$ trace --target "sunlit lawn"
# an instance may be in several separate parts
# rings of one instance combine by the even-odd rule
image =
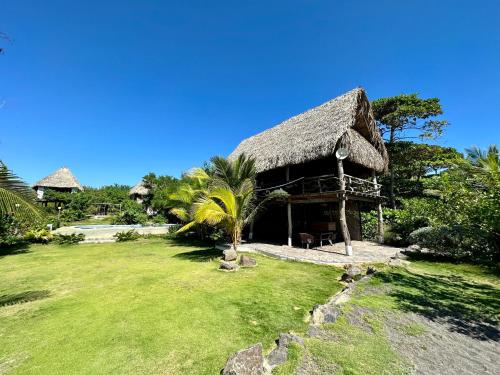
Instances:
[[[332,267],[281,261],[257,256],[258,267],[231,273],[217,271],[219,252],[202,247],[185,245],[158,239],[125,243],[66,246],[51,245],[31,247],[27,252],[2,256],[0,260],[0,373],[36,374],[216,374],[223,367],[228,354],[260,341],[269,349],[279,333],[291,330],[300,332],[308,328],[304,320],[313,304],[321,303],[340,289],[338,278],[340,271]]]

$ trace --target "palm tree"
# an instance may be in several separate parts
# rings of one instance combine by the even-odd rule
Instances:
[[[244,155],[240,155],[237,159],[231,162],[221,157],[215,157],[211,159],[214,170],[213,176],[209,183],[207,191],[202,193],[192,206],[191,211],[192,222],[187,224],[178,231],[183,232],[196,223],[212,225],[221,225],[231,239],[235,252],[241,240],[241,235],[245,225],[251,222],[269,201],[287,196],[287,192],[279,191],[272,192],[258,203],[255,194],[255,179],[256,173],[254,159],[247,159]]]
[[[0,161],[0,215],[4,216],[7,215],[14,215],[16,219],[28,222],[33,222],[41,218],[41,213],[35,205],[34,202],[35,195],[28,186],[18,177],[9,170],[4,163]]]
[[[199,198],[193,205],[193,218],[196,223],[205,223],[209,225],[222,225],[227,234],[231,239],[232,244],[235,251],[241,240],[241,235],[245,226],[252,221],[262,208],[271,200],[287,196],[287,193],[283,191],[276,191],[269,194],[256,205],[254,195],[254,186],[253,182],[247,179],[238,189],[231,188],[228,184],[221,180],[215,181],[208,193]]]
[[[229,186],[233,189],[237,189],[248,180],[254,183],[256,176],[255,159],[248,158],[242,153],[238,158],[231,162],[227,159],[219,156],[213,157],[211,161],[214,168],[214,177],[225,182]]]
[[[190,171],[184,176],[183,181],[175,190],[173,193],[169,194],[168,199],[172,207],[169,212],[178,218],[184,223],[188,223],[183,228],[184,231],[192,227],[196,223],[193,218],[191,209],[193,205],[199,197],[207,192],[207,184],[210,177],[206,172],[206,171],[200,168],[195,168]]]
[[[490,145],[487,151],[482,150],[476,146],[466,150],[467,155],[467,159],[475,166],[481,169],[483,172],[491,174],[496,175],[500,172],[500,158],[499,151],[497,145]]]

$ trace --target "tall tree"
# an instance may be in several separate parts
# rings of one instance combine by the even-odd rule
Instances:
[[[442,134],[444,127],[449,123],[445,120],[439,120],[435,118],[443,113],[443,111],[438,98],[420,99],[417,94],[404,94],[396,96],[378,99],[372,102],[372,107],[375,118],[387,143],[390,158],[395,144],[399,140],[411,138],[432,139],[438,137]],[[394,165],[390,159],[389,166],[390,180],[389,189],[390,206],[395,207],[394,186],[395,174]]]

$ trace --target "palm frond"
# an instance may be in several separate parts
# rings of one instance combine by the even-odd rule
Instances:
[[[194,204],[194,210],[193,216],[196,222],[201,223],[206,223],[210,225],[215,225],[220,223],[229,216],[219,204],[209,197],[204,197]]]
[[[10,171],[4,164],[0,162],[0,214],[5,215],[15,215],[17,219],[31,222],[43,218],[41,213],[34,203],[35,196],[32,190],[19,178]]]

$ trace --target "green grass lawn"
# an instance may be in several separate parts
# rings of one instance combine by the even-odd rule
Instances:
[[[342,287],[337,281],[341,270],[331,267],[282,261],[256,256],[259,267],[228,273],[217,270],[219,252],[198,246],[185,245],[158,239],[149,239],[130,243],[92,244],[63,247],[55,245],[33,246],[25,252],[1,256],[0,262],[0,373],[36,374],[216,374],[223,366],[230,353],[260,341],[268,350],[281,331],[303,332],[307,329],[306,316],[314,304],[323,302]]]

